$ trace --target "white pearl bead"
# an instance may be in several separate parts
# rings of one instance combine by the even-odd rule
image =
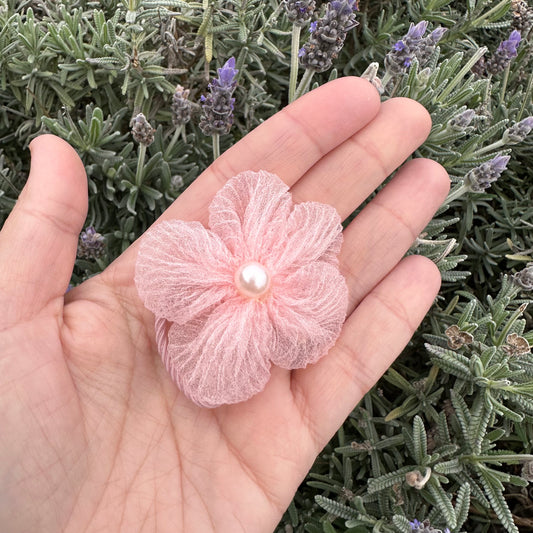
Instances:
[[[270,279],[267,271],[265,267],[259,263],[255,262],[251,262],[245,264],[238,269],[235,275],[235,280],[237,288],[242,295],[251,298],[258,298],[268,291],[270,284]]]

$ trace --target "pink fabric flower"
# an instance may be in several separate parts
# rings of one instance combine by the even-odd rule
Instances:
[[[156,315],[156,341],[165,366],[183,393],[198,405],[212,407],[244,401],[261,391],[269,380],[271,363],[286,369],[302,368],[325,355],[337,339],[344,321],[347,307],[347,286],[338,269],[338,255],[342,241],[341,219],[333,207],[316,202],[307,202],[294,205],[287,186],[276,175],[263,171],[256,172],[246,171],[232,178],[215,196],[209,208],[209,231],[201,223],[176,220],[161,222],[149,230],[141,240],[135,275],[135,282],[143,304]]]

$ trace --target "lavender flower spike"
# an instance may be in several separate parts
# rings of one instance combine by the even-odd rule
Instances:
[[[476,115],[474,110],[470,109],[465,109],[448,121],[448,126],[452,129],[456,131],[464,131],[470,124]]]
[[[508,40],[501,42],[496,52],[507,53],[511,57],[515,57],[517,54],[517,48],[521,40],[521,35],[519,31],[514,30],[510,35]]]
[[[415,57],[421,66],[427,63],[437,44],[447,30],[441,27],[434,29],[427,37],[423,37],[427,29],[428,22],[424,20],[415,25],[411,23],[407,34],[394,44],[392,49],[385,57],[385,66],[390,78],[393,78],[405,72],[411,65]]]
[[[310,39],[299,52],[300,62],[305,68],[315,72],[322,72],[329,69],[343,47],[347,32],[356,27],[358,24],[355,19],[354,13],[357,9],[357,0],[334,0],[327,4],[325,16],[312,25]]]
[[[515,124],[506,130],[503,135],[502,141],[506,144],[515,144],[523,141],[529,134],[533,129],[533,115]]]
[[[491,186],[491,184],[498,180],[504,170],[505,170],[510,159],[510,156],[505,156],[497,155],[496,157],[469,171],[465,177],[465,185],[473,192],[482,192]]]
[[[235,67],[235,58],[231,57],[224,65],[223,67],[218,69],[218,78],[213,79],[208,86],[210,94],[201,97],[203,113],[199,125],[202,131],[206,135],[223,134],[228,133],[233,123],[233,112],[235,99],[231,97],[237,85],[236,78],[238,71]]]
[[[89,226],[81,232],[79,240],[77,253],[78,257],[86,259],[97,259],[103,256],[105,249],[105,239],[99,232],[98,234],[93,226]]]
[[[451,533],[448,527],[443,530],[438,529],[431,526],[429,520],[425,519],[422,523],[416,519],[409,523],[412,533]]]
[[[191,103],[188,99],[189,95],[189,90],[183,88],[179,83],[176,87],[172,100],[171,108],[172,112],[172,118],[173,124],[177,127],[185,124],[189,122],[191,117]]]
[[[154,140],[154,135],[155,131],[148,121],[143,113],[138,113],[132,120],[130,124],[132,127],[131,133],[135,141],[140,144],[145,146],[149,146]]]
[[[501,42],[498,48],[488,63],[486,68],[488,73],[495,75],[503,71],[510,62],[512,58],[516,57],[517,53],[517,49],[521,40],[521,35],[519,31],[513,30],[509,37],[509,39]]]

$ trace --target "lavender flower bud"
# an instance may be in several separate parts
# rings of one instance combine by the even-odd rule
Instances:
[[[418,490],[422,490],[431,476],[431,468],[426,466],[426,471],[424,475],[418,470],[411,471],[405,474],[405,478],[406,482],[409,486],[413,487]]]
[[[180,175],[173,175],[171,178],[170,183],[171,189],[177,192],[178,191],[182,188],[184,184],[184,180],[182,176]]]
[[[136,142],[143,145],[148,146],[154,141],[154,136],[155,130],[149,123],[143,113],[139,113],[139,114],[135,116],[130,124],[133,127],[131,132],[133,137]]]
[[[505,144],[514,144],[522,142],[529,134],[533,128],[533,115],[515,124],[506,130],[503,135],[502,139]]]
[[[365,71],[361,74],[361,78],[365,79],[371,83],[376,89],[380,94],[383,94],[383,88],[381,80],[377,75],[379,68],[379,64],[376,62],[374,62],[369,64]]]
[[[522,270],[514,275],[513,278],[514,282],[522,288],[522,289],[531,291],[533,288],[533,262],[529,262],[531,263],[527,263],[526,267]]]
[[[487,63],[487,72],[494,75],[503,71],[510,62],[512,58],[516,57],[517,53],[517,48],[520,43],[521,37],[520,32],[514,30],[510,35],[508,40],[502,41],[491,59]]]
[[[218,78],[213,79],[208,86],[210,94],[201,97],[203,113],[199,125],[204,135],[223,134],[228,133],[233,123],[234,99],[232,95],[237,85],[236,78],[238,71],[235,67],[235,58],[231,57],[224,65],[223,67],[218,69]]]
[[[191,103],[188,99],[189,94],[189,90],[184,88],[178,84],[173,95],[171,107],[173,124],[177,127],[185,124],[189,122],[191,117]]]
[[[429,520],[425,520],[421,522],[416,519],[408,523],[410,524],[412,533],[450,533],[449,527],[443,530],[433,528],[430,524]]]
[[[348,31],[349,31],[357,26],[354,13],[357,9],[357,0],[334,0],[327,4],[326,12],[324,16],[311,26],[311,35],[308,42],[299,51],[300,62],[305,68],[318,72],[322,72],[328,70],[332,65],[333,60],[336,59],[343,46]]]
[[[496,182],[506,168],[511,156],[505,156],[497,155],[496,157],[469,171],[465,177],[465,183],[472,192],[482,192],[486,189],[491,186],[492,183]]]
[[[526,38],[533,26],[533,8],[528,7],[527,1],[521,0],[513,0],[511,5],[512,9],[512,21],[511,26],[520,33]]]
[[[311,18],[316,6],[315,0],[283,0],[283,4],[289,21],[298,26],[304,26]]]
[[[475,116],[475,111],[470,109],[466,109],[448,121],[448,127],[456,131],[464,131],[468,127]]]
[[[79,240],[77,253],[78,257],[86,259],[96,259],[103,256],[105,249],[105,241],[103,236],[95,231],[94,226],[89,226],[81,232]]]

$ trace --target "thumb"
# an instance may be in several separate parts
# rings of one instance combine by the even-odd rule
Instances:
[[[0,307],[2,311],[0,318],[0,326],[20,320],[29,318],[39,312],[54,299],[64,294],[68,286],[76,255],[78,236],[87,214],[87,180],[83,164],[75,151],[68,143],[53,135],[42,135],[30,142],[31,160],[31,170],[26,184],[12,212],[6,221],[0,233]]]

